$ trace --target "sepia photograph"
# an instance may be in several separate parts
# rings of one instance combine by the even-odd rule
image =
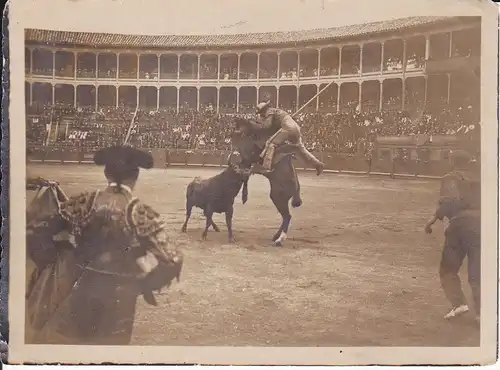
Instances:
[[[493,364],[497,358],[498,187],[498,9],[487,0],[357,1],[338,0],[210,1],[85,1],[52,0],[49,7],[38,1],[9,3],[9,140],[10,160],[9,363],[36,362],[93,363],[166,363],[328,365],[407,364]]]

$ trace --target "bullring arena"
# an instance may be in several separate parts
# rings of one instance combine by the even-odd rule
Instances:
[[[102,170],[88,163],[97,149],[124,141],[152,152],[156,168],[141,173],[136,194],[165,218],[172,242],[182,245],[186,254],[182,281],[159,295],[160,307],[147,306],[140,298],[136,315],[133,343],[145,345],[331,346],[479,346],[479,332],[471,314],[450,322],[442,318],[450,308],[443,294],[438,273],[445,224],[436,224],[431,235],[424,234],[424,225],[435,209],[439,186],[437,179],[450,169],[449,152],[465,145],[479,164],[479,103],[480,19],[475,17],[411,17],[389,21],[317,30],[217,36],[136,36],[26,29],[25,46],[27,147],[33,152],[30,174],[57,181],[68,195],[106,186]],[[214,217],[222,232],[209,231],[208,241],[201,241],[204,220],[199,209],[193,213],[186,235],[180,232],[185,215],[185,187],[196,176],[209,177],[221,171],[232,146],[229,138],[234,115],[254,115],[255,106],[267,94],[274,105],[292,113],[304,107],[296,119],[301,127],[305,145],[325,161],[327,171],[319,178],[307,171],[299,171],[303,206],[292,210],[291,230],[283,247],[271,247],[270,242],[281,220],[269,197],[269,183],[259,174],[250,178],[248,204],[241,205],[241,196],[237,196],[233,226],[237,243],[228,245],[223,215]]]
[[[191,345],[286,346],[474,346],[479,344],[479,332],[472,318],[466,317],[450,322],[442,319],[448,307],[440,287],[438,271],[443,235],[443,225],[436,225],[433,234],[425,235],[423,226],[434,208],[439,183],[435,180],[413,179],[392,179],[380,176],[326,174],[320,178],[304,171],[299,174],[302,186],[303,206],[293,210],[289,238],[283,247],[270,247],[270,240],[281,220],[268,196],[269,184],[263,176],[255,175],[249,181],[249,201],[243,206],[239,196],[235,203],[234,229],[237,244],[228,245],[223,216],[215,216],[215,221],[221,228],[220,234],[210,231],[206,242],[201,241],[204,219],[200,211],[194,211],[186,235],[180,232],[185,214],[185,188],[194,176],[208,177],[217,173],[219,169],[168,168],[142,172],[137,191],[143,201],[153,205],[166,220],[172,242],[181,244],[185,252],[185,266],[181,282],[159,296],[159,307],[152,307],[139,300],[134,330],[134,343],[144,345]],[[100,168],[88,165],[33,164],[33,174],[59,180],[63,189],[72,195],[87,189],[105,186],[105,181]]]

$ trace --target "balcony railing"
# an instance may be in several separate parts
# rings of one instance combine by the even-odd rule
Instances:
[[[427,60],[425,64],[425,68],[424,70],[426,74],[442,73],[446,73],[455,72],[462,70],[472,70],[480,66],[480,56],[468,56],[466,57],[454,57],[446,59],[440,60]]]
[[[275,76],[270,77],[264,76],[247,76],[238,78],[227,78],[215,76],[213,79],[203,78],[197,76],[182,74],[177,78],[177,73],[160,73],[160,79],[158,79],[157,73],[140,72],[139,77],[136,72],[127,73],[122,71],[119,75],[118,81],[128,82],[132,81],[152,83],[162,81],[185,83],[195,83],[203,85],[211,84],[246,83],[282,83],[286,84],[302,82],[309,82],[329,80],[333,78],[337,78],[343,80],[349,80],[366,78],[376,76],[392,76],[402,74],[404,70],[390,71],[369,71],[365,71],[355,74],[323,74],[320,76],[295,76],[291,77]],[[110,72],[99,71],[96,77],[96,72],[78,73],[76,77],[72,73],[71,76],[67,73],[63,74],[57,72],[54,77],[51,71],[33,71],[30,75],[30,71],[26,71],[26,76],[34,78],[47,79],[74,79],[84,82],[91,80],[95,81],[96,79],[106,81],[113,80],[117,80],[116,71]],[[423,72],[422,68],[415,68],[411,69],[407,69],[405,73],[418,74]],[[450,71],[448,66],[445,71]]]

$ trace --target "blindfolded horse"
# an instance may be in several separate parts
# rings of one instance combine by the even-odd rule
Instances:
[[[272,239],[275,246],[281,246],[286,239],[291,220],[291,216],[289,206],[289,201],[292,200],[291,204],[294,208],[299,207],[302,203],[300,195],[300,185],[298,177],[292,161],[297,146],[290,144],[283,144],[276,149],[272,165],[272,172],[256,172],[266,177],[270,183],[270,197],[276,208],[282,217],[282,222],[278,230]],[[233,147],[240,153],[242,164],[247,165],[262,165],[262,160],[260,155],[264,148],[266,141],[275,133],[271,130],[257,129],[253,123],[243,118],[235,118],[235,124],[232,134],[232,139]]]
[[[39,226],[39,220],[55,215],[59,212],[61,204],[69,199],[61,188],[55,184],[40,186],[34,195],[28,194],[31,201],[27,207],[26,218],[27,233],[26,244],[27,253],[26,266],[26,311],[25,334],[28,342],[32,341],[63,299],[72,289],[74,281],[68,277],[73,266],[72,260],[68,257],[73,246],[66,240],[59,241],[47,236],[36,237],[29,231]]]

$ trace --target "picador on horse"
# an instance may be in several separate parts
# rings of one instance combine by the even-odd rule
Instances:
[[[296,146],[298,152],[305,162],[311,164],[316,170],[317,176],[323,172],[324,164],[320,161],[311,153],[307,149],[303,143],[300,126],[287,112],[281,109],[271,107],[270,99],[257,104],[256,112],[259,118],[257,122],[250,122],[255,130],[268,130],[275,129],[276,131],[267,141],[265,147],[260,156],[263,160],[262,168],[265,173],[271,171],[275,148],[286,141]]]
[[[233,148],[237,149],[241,157],[241,164],[252,166],[252,172],[262,175],[268,179],[270,184],[270,198],[283,219],[272,239],[275,246],[281,246],[287,237],[292,216],[290,212],[290,200],[292,207],[296,208],[302,206],[302,200],[300,194],[300,183],[292,161],[294,154],[300,151],[300,155],[316,167],[318,175],[323,171],[323,164],[307,151],[302,142],[300,134],[300,126],[284,111],[270,107],[269,99],[258,105],[257,110],[259,117],[258,121],[250,120],[240,117],[234,117],[235,125],[231,137]]]

